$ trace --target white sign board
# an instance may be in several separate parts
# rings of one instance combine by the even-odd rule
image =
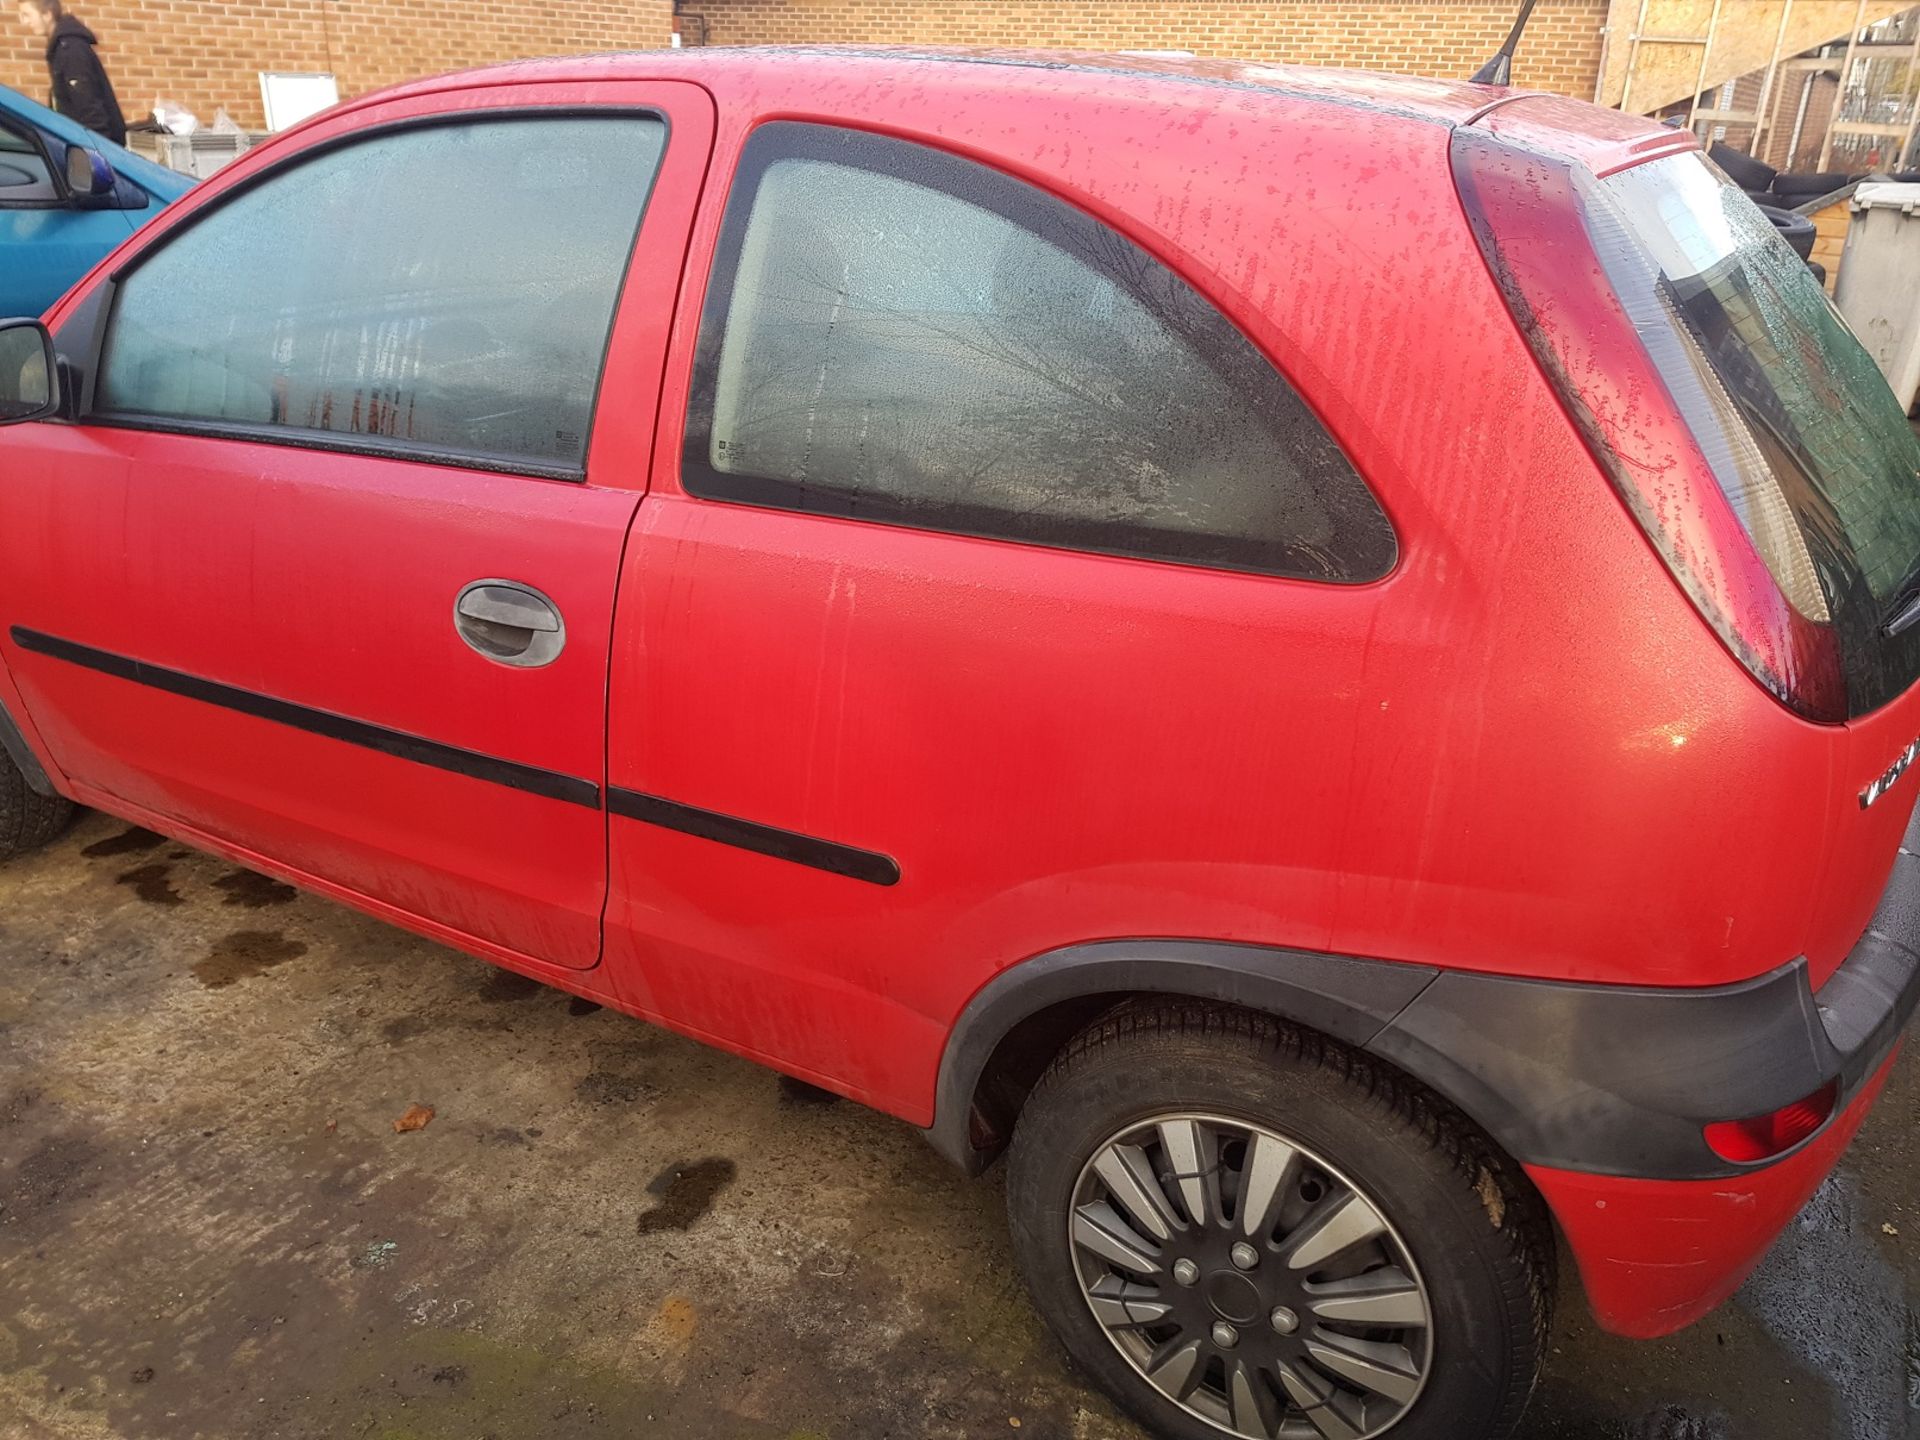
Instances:
[[[330,73],[261,72],[259,78],[267,129],[276,132],[290,127],[338,103],[339,96],[336,78]]]

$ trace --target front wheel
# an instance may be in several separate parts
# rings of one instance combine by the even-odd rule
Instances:
[[[0,860],[8,859],[44,845],[58,835],[70,822],[74,813],[73,803],[63,797],[42,795],[32,788],[10,756],[0,750]]]
[[[1009,1158],[1008,1199],[1015,1249],[1037,1306],[1075,1359],[1155,1433],[1176,1440],[1372,1440],[1468,1440],[1510,1433],[1531,1393],[1543,1351],[1553,1284],[1551,1237],[1534,1197],[1462,1118],[1398,1075],[1341,1046],[1242,1012],[1169,1004],[1120,1010],[1074,1040],[1033,1090],[1017,1124]]]

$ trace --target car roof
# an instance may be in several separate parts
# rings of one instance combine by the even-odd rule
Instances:
[[[1441,123],[1464,123],[1495,98],[1517,92],[1454,81],[1350,70],[1159,54],[1059,50],[821,45],[646,50],[514,61],[404,84],[378,93],[381,100],[452,87],[623,79],[680,78],[728,88],[782,74],[882,66],[894,72],[940,70],[953,83],[975,83],[984,93],[1005,82],[1005,68],[1050,71],[1060,93],[1095,101],[1127,81],[1154,80],[1170,86],[1220,86],[1363,107]]]
[[[1014,70],[1028,89],[1043,80],[1049,98],[1097,108],[1104,101],[1139,95],[1142,84],[1158,88],[1170,110],[1207,107],[1209,90],[1270,95],[1282,101],[1364,109],[1375,116],[1451,127],[1477,125],[1513,144],[1558,155],[1603,174],[1663,154],[1699,147],[1694,134],[1548,92],[1367,71],[1150,53],[865,46],[717,47],[619,52],[517,61],[416,81],[349,102],[345,109],[414,94],[474,87],[676,78],[706,85],[718,95],[822,93],[868,74],[893,82],[938,78],[946,94],[974,90],[988,103],[1004,92]]]

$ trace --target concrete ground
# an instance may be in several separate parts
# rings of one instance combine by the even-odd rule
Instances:
[[[102,816],[89,815],[49,852],[0,869],[0,1437],[349,1437],[535,1440],[662,1435],[715,1440],[991,1436],[1101,1440],[1139,1435],[1074,1377],[1026,1304],[1010,1260],[997,1177],[961,1179],[902,1124],[779,1082],[771,1073],[533,984]],[[1529,1432],[1539,1437],[1794,1440],[1920,1435],[1916,1110],[1920,1054],[1913,1047],[1847,1160],[1735,1302],[1673,1341],[1638,1346],[1596,1335],[1569,1285]],[[436,1111],[425,1129],[397,1134],[392,1122],[417,1102]]]

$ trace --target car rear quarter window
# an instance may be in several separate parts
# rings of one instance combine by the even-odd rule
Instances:
[[[143,417],[351,448],[358,446],[577,473],[585,462],[587,429],[616,299],[666,138],[665,122],[650,116],[569,115],[444,122],[378,134],[329,148],[270,172],[147,252],[116,287],[96,395],[95,412],[135,423]]]
[[[1396,539],[1379,505],[1305,402],[1235,326],[1173,271],[1111,228],[1025,182],[929,147],[842,129],[782,122],[761,127],[746,145],[724,222],[700,337],[682,478],[692,494],[779,508],[1183,563],[1343,582],[1374,580],[1392,568]]]

